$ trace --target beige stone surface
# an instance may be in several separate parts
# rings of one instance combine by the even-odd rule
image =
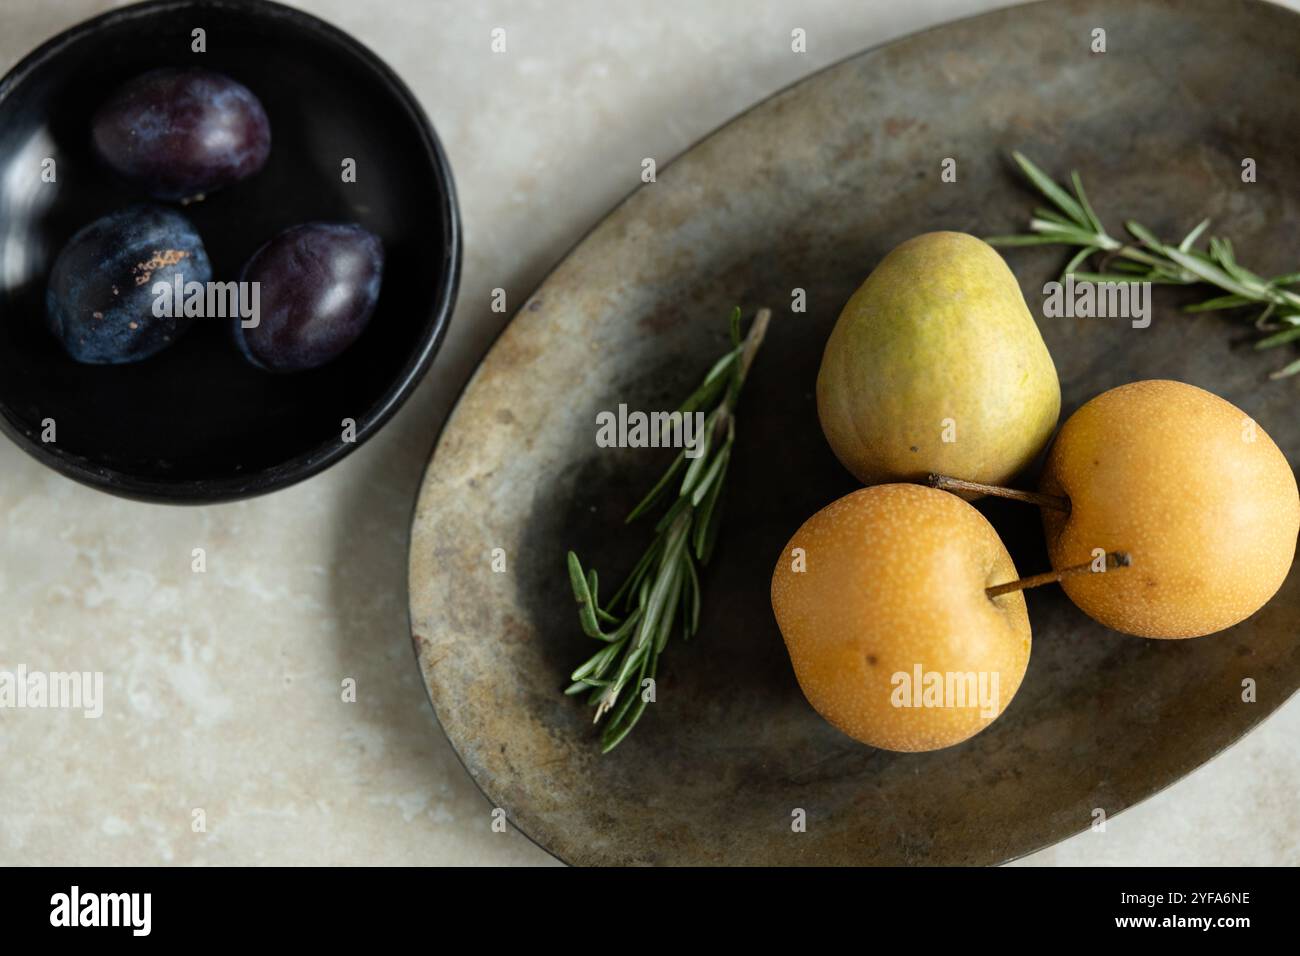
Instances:
[[[386,58],[416,91],[441,134],[457,174],[468,243],[461,298],[446,345],[426,383],[385,431],[339,466],[305,484],[265,498],[219,507],[176,509],[116,500],[59,478],[4,441],[0,451],[0,668],[103,671],[105,714],[96,721],[68,711],[0,709],[0,865],[54,863],[136,864],[339,863],[547,864],[554,861],[517,833],[493,834],[489,807],[458,763],[426,701],[406,636],[405,543],[409,511],[437,426],[504,319],[489,310],[490,289],[500,286],[518,303],[585,230],[636,183],[641,157],[670,158],[739,110],[822,65],[906,32],[999,5],[979,0],[744,2],[550,0],[366,3],[322,0],[301,5],[350,31]],[[1299,699],[1229,752],[1107,826],[1030,857],[1026,863],[1191,865],[1300,862]],[[0,9],[0,72],[56,31],[110,6],[94,0],[8,0]],[[795,26],[807,30],[808,54],[791,55],[788,36]],[[507,29],[507,55],[488,49],[493,27]],[[201,546],[207,553],[207,572],[192,573],[191,552]],[[340,683],[356,680],[357,702],[341,701]],[[195,809],[204,811],[206,832],[191,827]]]

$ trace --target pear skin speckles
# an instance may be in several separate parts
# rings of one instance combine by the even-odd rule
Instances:
[[[778,561],[771,583],[772,606],[802,691],[816,711],[847,735],[869,745],[899,751],[927,751],[957,744],[982,730],[1006,708],[1024,677],[1032,643],[1024,596],[1017,592],[989,600],[983,589],[1018,578],[1013,562],[994,529],[974,507],[950,493],[911,484],[890,484],[864,489],[835,501],[814,515],[794,534]],[[919,666],[923,675],[986,675],[988,698],[996,707],[957,706],[945,699],[940,706],[899,700]]]
[[[899,245],[880,262],[845,305],[827,342],[816,382],[819,421],[835,455],[863,484],[922,480],[927,473],[949,474],[989,484],[1006,484],[1038,455],[1055,429],[1061,408],[1057,371],[1015,277],[997,251],[976,237],[956,232],[936,232],[919,235]]]
[[[1300,531],[1300,497],[1292,468],[1274,442],[1245,412],[1210,392],[1176,381],[1154,380],[1131,383],[1102,393],[1077,410],[1062,428],[1044,466],[1041,490],[1070,497],[1071,513],[1042,512],[1051,562],[1056,569],[1089,560],[1093,548],[1128,551],[1133,566],[1104,574],[1075,576],[1061,582],[1068,595],[1085,613],[1114,630],[1150,638],[1188,638],[1214,633],[1238,623],[1258,610],[1276,593],[1290,572]]]

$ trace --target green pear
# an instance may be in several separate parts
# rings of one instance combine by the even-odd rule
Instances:
[[[827,343],[817,379],[817,411],[828,442],[839,460],[864,484],[919,480],[931,473],[953,474],[988,484],[1004,483],[1026,467],[1046,444],[1059,418],[1060,388],[1054,364],[1011,270],[993,248],[976,237],[956,232],[932,232],[915,237],[892,249],[845,305]]]

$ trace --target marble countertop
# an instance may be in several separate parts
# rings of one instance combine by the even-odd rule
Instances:
[[[556,862],[517,832],[493,833],[490,807],[461,767],[437,724],[417,674],[406,630],[406,528],[417,483],[439,424],[506,317],[490,311],[493,287],[520,302],[558,258],[635,183],[640,156],[673,156],[753,102],[828,63],[901,34],[1002,4],[978,0],[852,3],[839,0],[612,3],[600,0],[401,1],[378,8],[345,0],[315,0],[300,5],[352,33],[383,56],[414,89],[437,127],[455,168],[465,224],[466,256],[459,306],[436,366],[413,398],[380,435],[325,475],[271,496],[220,507],[172,508],[120,501],[60,478],[4,440],[0,444],[0,669],[103,671],[105,711],[96,721],[68,711],[0,709],[0,864],[544,864]],[[1300,700],[1296,698],[1230,751],[1107,825],[1028,857],[1024,864],[1294,864],[1300,861]],[[9,0],[0,13],[0,73],[50,35],[111,6],[98,0]],[[792,57],[788,40],[793,27],[806,29],[808,53]],[[489,44],[494,27],[507,29],[508,55],[492,55]],[[206,549],[207,573],[190,570],[195,547]],[[340,684],[355,679],[356,702],[341,700]]]

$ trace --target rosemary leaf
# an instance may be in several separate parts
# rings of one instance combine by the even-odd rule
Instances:
[[[1258,341],[1254,345],[1254,349],[1261,350],[1276,347],[1280,345],[1300,339],[1300,326],[1296,326],[1266,337]]]
[[[1291,376],[1300,373],[1300,360],[1299,358],[1286,366],[1270,374],[1270,378],[1274,379],[1278,379]]]
[[[1044,235],[1037,234],[1033,235],[1013,235],[985,237],[984,241],[990,245],[1008,247],[1061,244],[1074,244],[1071,236],[1058,235],[1054,234]]]
[[[1088,201],[1079,175],[1076,171],[1071,174],[1072,184],[1080,206],[1086,217],[1088,223],[1097,234],[1103,234],[1105,230]]]
[[[1213,298],[1200,303],[1186,306],[1183,311],[1193,312],[1228,310],[1254,304],[1253,300],[1240,295],[1228,295]]]
[[[691,492],[691,505],[698,508],[702,500],[710,490],[713,484],[726,469],[729,459],[732,441],[728,440],[706,472]]]
[[[646,496],[633,509],[626,518],[625,523],[630,523],[655,506],[658,502],[686,461],[684,451],[678,453],[670,467]]]
[[[1013,157],[1026,175],[1036,187],[1075,223],[1082,227],[1088,226],[1088,220],[1080,204],[1026,157],[1017,151],[1013,153]]]
[[[1036,207],[1033,212],[1033,218],[1047,220],[1060,225],[1072,228],[1076,226],[1076,224],[1059,213],[1044,207]]]
[[[1099,251],[1097,247],[1093,246],[1084,246],[1072,257],[1062,271],[1062,277],[1075,273],[1076,269],[1090,256],[1095,252]]]
[[[1127,273],[1109,273],[1075,272],[1074,277],[1077,283],[1084,281],[1098,283],[1106,282],[1115,283],[1132,283],[1148,281],[1146,276]]]
[[[1201,221],[1197,226],[1193,228],[1178,246],[1180,251],[1187,252],[1191,250],[1197,240],[1209,225],[1210,221],[1207,217]]]

